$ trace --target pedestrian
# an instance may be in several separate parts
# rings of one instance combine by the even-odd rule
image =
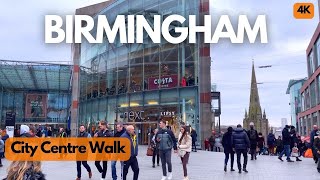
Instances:
[[[179,156],[180,156],[183,167],[184,176],[184,180],[189,180],[187,172],[187,164],[189,159],[190,153],[192,149],[192,138],[189,134],[187,130],[186,126],[182,126],[180,129],[180,131],[178,141],[178,148]]]
[[[77,164],[77,176],[76,180],[80,180],[81,178],[81,164],[85,167],[88,173],[90,179],[92,176],[92,172],[90,167],[87,162],[88,161],[78,161],[76,162]],[[91,138],[91,135],[88,133],[87,133],[84,125],[80,125],[79,130],[78,138]]]
[[[314,138],[317,134],[319,130],[318,131],[318,127],[317,125],[313,125],[313,131],[311,131],[310,136],[310,145],[312,149],[313,157],[313,158],[316,164],[318,162],[317,153],[314,148],[314,143],[313,145],[314,141]]]
[[[320,156],[320,135],[317,131],[317,134],[314,135],[313,146],[314,146],[313,148],[316,154],[315,153],[315,158],[319,159],[317,161],[317,169],[320,174],[320,160],[319,162]]]
[[[275,155],[274,149],[275,147],[276,140],[274,134],[270,132],[267,138],[267,142],[269,153],[269,154],[273,156],[274,155]]]
[[[277,156],[279,156],[283,149],[283,142],[281,136],[278,136],[278,139],[276,141],[276,152]]]
[[[298,139],[296,134],[295,127],[293,126],[291,126],[290,132],[291,140],[290,149],[293,150],[298,151],[299,154],[298,148],[297,146],[298,144]],[[300,160],[298,155],[297,157],[295,153],[295,156],[292,157],[296,157],[296,161],[302,161],[301,158]],[[297,149],[295,149],[296,147]]]
[[[278,158],[279,160],[283,161],[282,158],[282,157],[285,153],[287,157],[287,162],[293,162],[290,158],[290,150],[291,138],[289,130],[290,126],[288,125],[286,125],[282,132],[283,142],[284,148],[282,152],[280,154]]]
[[[160,120],[159,126],[160,128],[157,134],[156,135],[157,139],[156,139],[159,144],[159,152],[162,165],[162,167],[163,175],[161,180],[166,180],[168,176],[168,180],[171,180],[172,178],[172,165],[171,160],[172,148],[173,148],[175,153],[177,153],[177,141],[173,133],[170,129],[167,129],[166,124],[164,120]],[[168,163],[168,175],[166,166]]]
[[[4,141],[2,139],[1,132],[0,135],[0,154],[2,155],[4,152]],[[1,157],[0,158],[0,167],[3,167]]]
[[[214,135],[211,135],[209,139],[210,147],[211,151],[215,150],[214,149],[215,142],[215,138]]]
[[[246,166],[247,167],[248,156],[247,153],[249,150],[251,146],[249,138],[247,134],[240,124],[238,124],[232,135],[232,145],[233,149],[236,153],[237,157],[237,164],[239,172],[240,173],[242,172],[241,163],[241,157],[242,153],[244,157],[243,171],[247,173],[248,173]]]
[[[7,177],[2,180],[46,180],[45,175],[42,173],[41,168],[41,163],[38,161],[13,161],[9,167]]]
[[[294,143],[294,146],[291,151],[291,155],[292,157],[296,157],[296,161],[302,161],[298,158],[299,156],[299,150],[297,146],[298,146],[297,143]]]
[[[157,166],[159,166],[160,157],[159,152],[159,143],[157,143],[156,138],[156,134],[158,133],[158,129],[157,128],[153,130],[153,137],[151,138],[151,142],[150,142],[152,149],[153,147],[153,151],[152,164],[153,164],[152,167],[155,168],[155,160],[157,157]]]
[[[52,137],[52,131],[50,125],[48,128],[48,133],[47,131],[48,137]]]
[[[259,154],[259,156],[262,152],[262,154],[266,154],[266,150],[267,151],[265,147],[265,140],[261,132],[259,132],[258,135],[257,145]]]
[[[99,131],[93,136],[96,137],[112,137],[112,135],[110,131],[108,129],[108,125],[106,121],[103,120],[99,122],[99,127],[100,131]],[[102,161],[103,166],[101,168],[100,161],[95,161],[95,165],[97,168],[102,177],[101,180],[105,180],[107,172],[107,161]]]
[[[124,132],[125,134],[126,129],[124,128],[122,122],[121,124],[120,122],[116,124],[116,130],[114,134],[114,137],[121,137]],[[116,165],[117,161],[112,161],[111,164],[112,172],[112,176],[113,180],[117,180],[117,178]],[[123,166],[123,162],[120,162],[121,166],[121,179],[122,177],[122,172]]]
[[[132,125],[128,125],[126,129],[126,133],[125,131],[121,136],[122,137],[127,138],[130,140],[131,154],[130,159],[126,161],[124,161],[123,166],[123,180],[127,180],[126,179],[130,165],[133,172],[133,180],[138,180],[139,172],[139,167],[137,158],[138,154],[138,147],[137,136],[136,136],[134,127]]]
[[[60,127],[59,132],[59,137],[62,138],[66,138],[67,136],[66,132],[65,132],[64,128]],[[37,136],[40,137],[42,136]]]
[[[250,142],[250,148],[251,160],[257,159],[256,154],[257,145],[258,139],[259,138],[258,133],[254,128],[254,123],[252,122],[250,122],[250,130],[247,131]]]
[[[4,144],[5,145],[6,140],[10,137],[9,136],[6,131],[6,129],[2,130],[1,136],[2,135],[1,139],[3,140]],[[0,153],[0,158],[4,158],[5,156],[5,146],[4,146],[4,150],[3,153]]]
[[[192,128],[191,134],[192,140],[192,151],[197,152],[196,146],[197,136],[196,130]]]
[[[205,146],[205,151],[210,151],[210,149],[209,146],[210,148],[210,143],[208,138],[206,138],[204,142]]]
[[[215,139],[215,148],[216,152],[221,152],[222,143],[221,142],[221,136],[222,135],[218,134]]]
[[[236,171],[233,169],[234,161],[234,152],[232,148],[232,137],[233,129],[232,127],[228,127],[227,131],[223,136],[222,141],[223,149],[224,147],[225,159],[224,170],[226,173],[227,169],[227,164],[230,156],[231,158],[231,171]]]
[[[20,128],[20,137],[32,137],[30,133],[30,129],[29,126],[25,125],[21,125]]]

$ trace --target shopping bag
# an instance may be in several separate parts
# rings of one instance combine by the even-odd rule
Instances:
[[[148,147],[147,152],[147,154],[145,155],[149,156],[153,156],[153,148],[152,147]]]
[[[307,158],[313,158],[312,148],[311,150],[310,148],[306,150],[304,157]]]

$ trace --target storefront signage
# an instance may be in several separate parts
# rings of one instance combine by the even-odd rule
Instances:
[[[137,119],[140,120],[144,120],[145,118],[143,116],[144,111],[129,111],[131,112],[126,112],[124,113],[124,117],[127,118],[132,121],[136,121]]]
[[[160,115],[163,116],[167,116],[171,117],[175,115],[175,112],[173,111],[166,111],[164,112],[160,112]]]
[[[177,86],[178,82],[178,76],[176,75],[169,75],[167,76],[163,76],[160,78],[153,77],[149,78],[148,82],[149,84],[149,90],[157,89],[162,88],[172,88]]]
[[[15,113],[13,112],[6,112],[6,118],[5,123],[6,121],[6,126],[15,126]]]

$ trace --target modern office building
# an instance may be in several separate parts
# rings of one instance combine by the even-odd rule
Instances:
[[[189,125],[197,130],[199,141],[203,143],[205,137],[209,137],[211,133],[212,114],[211,110],[210,51],[210,44],[204,44],[202,35],[197,36],[198,43],[194,44],[185,43],[175,44],[167,43],[163,38],[160,44],[153,43],[145,33],[143,44],[121,44],[118,36],[115,43],[104,42],[100,44],[90,44],[84,41],[80,44],[73,44],[72,48],[74,64],[71,121],[71,128],[75,132],[79,124],[84,124],[94,131],[99,120],[107,120],[111,126],[119,121],[128,124],[134,124],[137,129],[139,144],[148,144],[148,134],[152,128],[156,128],[160,119],[166,120],[168,127],[172,129],[177,136],[179,132],[179,125],[184,124]],[[95,18],[99,15],[106,15],[111,25],[114,21],[117,15],[143,15],[153,28],[153,15],[161,15],[163,19],[172,14],[178,14],[187,18],[188,15],[196,15],[200,19],[204,15],[209,13],[209,0],[194,0],[190,1],[172,0],[112,0],[75,10],[77,15],[89,15]],[[177,36],[174,30],[175,26],[188,26],[187,20],[185,24],[172,24],[170,31],[171,36]],[[202,25],[201,19],[197,25]]]
[[[1,117],[0,122],[1,128],[5,128],[5,126],[13,126],[17,127],[22,124],[34,124],[42,126],[50,126],[54,129],[58,129],[58,127],[68,127],[68,121],[70,113],[71,97],[71,76],[72,66],[68,65],[28,62],[16,61],[0,60],[0,105]]]
[[[302,79],[294,80],[290,80],[288,86],[286,93],[290,95],[290,101],[291,117],[291,125],[295,126],[297,129],[297,131],[300,135],[300,128],[298,128],[299,126],[297,119],[298,115],[301,111],[301,97],[300,90],[302,86],[306,80],[306,78]],[[282,122],[282,126],[287,124],[283,124]]]
[[[306,51],[308,79],[306,81],[303,85],[300,91],[301,95],[301,101],[302,107],[301,113],[298,114],[298,126],[300,129],[301,135],[308,136],[312,130],[312,125],[316,125],[320,126],[320,67],[320,41],[319,37],[320,33],[320,22],[315,31]]]

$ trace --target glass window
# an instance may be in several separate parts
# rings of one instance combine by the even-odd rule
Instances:
[[[317,65],[320,66],[320,40],[319,37],[316,43],[317,55]]]
[[[159,78],[159,48],[147,48],[143,50],[144,56],[144,89],[147,90],[151,90],[158,89],[157,81]]]
[[[305,95],[306,111],[308,109],[309,109],[311,104],[310,103],[310,91],[308,87],[305,92],[306,92]]]
[[[173,88],[178,86],[178,74],[179,68],[178,69],[179,50],[178,45],[169,44],[165,44],[161,50],[160,65],[160,73],[161,75],[159,79],[153,82],[155,84],[159,87],[163,89],[169,88]]]
[[[311,98],[310,96],[311,100],[311,107],[317,106],[316,105],[316,85],[315,81],[313,81],[310,86],[310,92]]]
[[[309,68],[309,77],[313,74],[315,70],[314,65],[314,59],[313,50],[312,50],[309,55],[308,58],[309,63],[308,61]]]
[[[304,91],[301,95],[301,102],[302,108],[302,112],[306,110],[305,97],[305,93]]]
[[[106,120],[110,123],[108,124],[113,124],[115,122],[116,118],[117,111],[116,102],[116,98],[114,97],[110,97],[109,99],[108,97],[107,110],[107,118]]]

